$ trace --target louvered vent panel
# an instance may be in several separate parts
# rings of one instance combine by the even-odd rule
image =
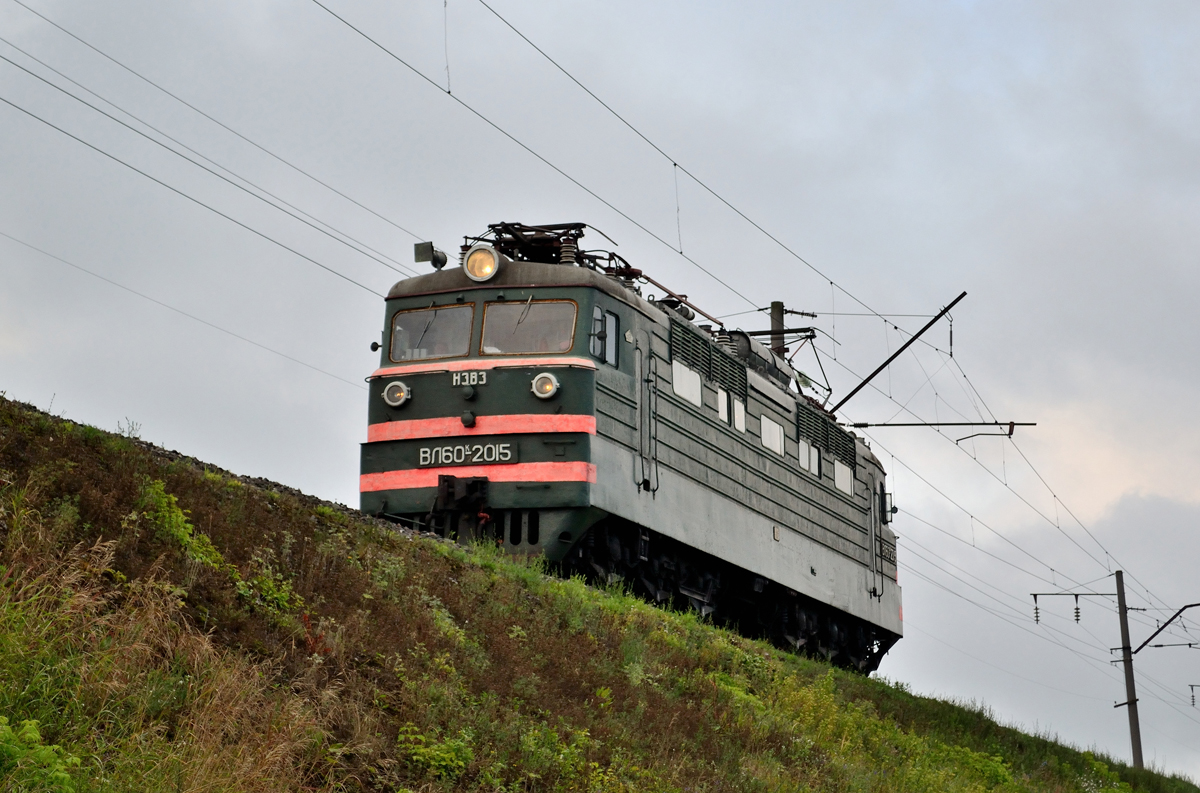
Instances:
[[[670,331],[671,355],[699,373],[704,379],[716,383],[728,392],[744,401],[747,397],[747,378],[745,364],[716,345],[709,339],[680,322],[671,320]]]
[[[672,321],[670,335],[672,357],[679,360],[698,372],[706,379],[711,380],[710,350],[707,342],[696,334],[688,330],[680,323]]]
[[[727,391],[745,401],[747,397],[747,371],[745,366],[741,361],[730,355],[719,347],[711,345],[711,354],[713,379]]]
[[[837,426],[833,420],[817,409],[801,400],[798,404],[798,427],[800,436],[821,448],[853,469],[856,465],[855,443],[849,433]]]

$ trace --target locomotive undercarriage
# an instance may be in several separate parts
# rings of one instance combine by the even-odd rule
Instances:
[[[895,640],[867,623],[729,563],[633,523],[611,516],[594,525],[557,566],[563,576],[579,575],[593,585],[624,581],[636,595],[654,603],[681,610],[690,609],[748,637],[767,639],[780,648],[827,661],[840,667],[866,673],[872,672]]]
[[[783,649],[827,661],[834,665],[863,673],[873,672],[897,638],[859,619],[722,560],[639,525],[610,515],[594,523],[560,560],[551,563],[552,570],[565,577],[579,576],[595,587],[624,582],[636,596],[668,608],[693,611],[750,638],[764,638]],[[535,551],[538,510],[492,510],[472,504],[466,509],[436,511],[418,521],[436,534],[462,543],[495,542],[516,553]]]

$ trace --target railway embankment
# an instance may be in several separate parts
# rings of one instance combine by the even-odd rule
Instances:
[[[33,791],[151,790],[612,791],[1199,791],[1189,781],[1129,767],[998,723],[984,710],[917,696],[898,686],[840,671],[712,627],[690,615],[664,612],[624,595],[546,576],[538,565],[404,531],[267,481],[241,477],[135,439],[74,423],[0,397],[0,789]]]

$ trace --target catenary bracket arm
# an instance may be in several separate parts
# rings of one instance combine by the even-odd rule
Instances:
[[[968,294],[964,291],[949,304],[945,307],[875,370],[831,409],[830,413],[834,413],[868,384],[910,346],[915,342],[941,318],[947,314],[951,309]]]

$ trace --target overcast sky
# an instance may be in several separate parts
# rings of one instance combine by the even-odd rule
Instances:
[[[562,2],[551,5],[495,0],[491,6],[667,154],[663,155],[587,95],[476,0],[328,3],[328,7],[425,75],[425,80],[309,0],[73,3],[21,0],[97,49],[90,49],[11,0],[0,2],[0,54],[189,156],[245,187],[266,190],[329,227],[319,232],[0,60],[0,97],[64,131],[0,102],[0,232],[161,302],[156,304],[0,236],[0,391],[108,430],[137,423],[142,437],[244,474],[265,476],[344,503],[357,504],[358,445],[365,437],[365,377],[374,367],[385,292],[412,264],[412,242],[429,238],[448,251],[492,221],[587,222],[614,239],[627,260],[736,326],[763,328],[755,309],[775,298],[816,313],[822,363],[836,394],[843,394],[943,305],[967,290],[954,312],[953,360],[946,321],[843,410],[848,420],[1035,420],[1010,440],[925,429],[868,429],[896,495],[907,634],[879,670],[919,691],[983,703],[1001,720],[1129,759],[1123,684],[1108,649],[1120,645],[1112,600],[1085,597],[1077,626],[1071,597],[1043,601],[1043,623],[1034,625],[1030,595],[1085,583],[1091,592],[1112,593],[1111,569],[1127,569],[1137,642],[1176,606],[1200,600],[1194,569],[1200,508],[1198,245],[1200,10],[1191,2],[699,3]],[[1161,768],[1200,777],[1200,711],[1191,708],[1188,685],[1200,682],[1196,649],[1146,649],[1136,659],[1146,758]],[[805,261],[750,226],[686,173],[693,174]],[[803,349],[795,362],[819,379],[814,353]],[[569,176],[564,176],[480,118],[480,114]],[[226,129],[132,74],[164,87]]]

